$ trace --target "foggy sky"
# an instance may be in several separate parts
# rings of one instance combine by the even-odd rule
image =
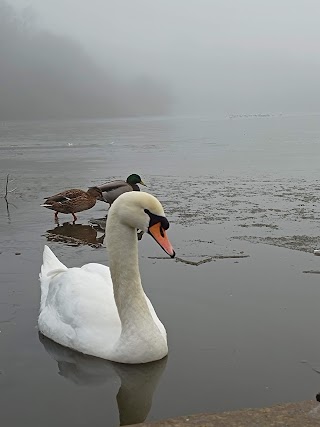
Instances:
[[[8,0],[12,4],[22,7],[30,5],[35,9],[39,25],[57,34],[67,35],[80,42],[97,61],[115,71],[117,75],[130,80],[136,76],[145,75],[165,84],[174,92],[175,112],[213,112],[219,114],[231,114],[257,112],[305,112],[320,111],[320,27],[319,22],[320,4],[318,0],[154,0],[58,0],[53,1],[39,0]]]
[[[38,27],[33,19],[34,13],[30,8],[17,10],[5,0],[0,0],[0,120],[33,119],[101,118],[167,114],[171,104],[171,97],[166,85],[159,83],[150,75],[128,73],[126,77],[120,75],[107,64],[103,65],[84,48],[81,43],[67,35],[60,35]]]

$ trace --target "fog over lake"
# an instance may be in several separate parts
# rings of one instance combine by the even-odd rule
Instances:
[[[199,0],[0,0],[0,362],[1,426],[57,427],[118,426],[191,414],[264,407],[284,402],[299,402],[312,399],[319,392],[320,350],[317,327],[320,300],[319,259],[313,251],[320,248],[319,162],[320,154],[320,50],[319,1]],[[146,232],[138,242],[142,285],[167,331],[169,356],[154,363],[129,366],[87,356],[61,346],[39,334],[37,325],[40,299],[39,273],[46,244],[68,268],[89,263],[110,264],[104,241],[108,205],[99,199],[92,208],[77,212],[75,224],[70,213],[59,213],[59,220],[43,204],[47,197],[71,188],[84,190],[115,180],[125,180],[131,174],[139,174],[147,186],[140,188],[158,198],[171,225],[167,232],[177,256],[171,260]]]
[[[51,97],[52,109],[71,115],[115,115],[211,112],[221,115],[260,112],[304,112],[319,111],[320,88],[318,79],[320,68],[319,41],[320,29],[318,23],[320,4],[315,0],[297,1],[223,0],[157,1],[141,0],[127,1],[93,0],[89,2],[78,0],[57,0],[53,2],[38,0],[6,0],[9,4],[17,8],[30,29],[39,28],[46,30],[26,46],[19,45],[24,54],[7,53],[12,47],[14,36],[1,36],[2,58],[14,55],[9,82],[17,88],[9,93],[15,96],[31,84],[36,99],[30,104],[42,103],[47,106]],[[1,103],[10,101],[10,95],[1,96]],[[6,74],[2,70],[0,85],[5,83]],[[42,110],[42,115],[49,115],[50,108]],[[15,106],[9,116],[15,116]],[[1,25],[2,32],[7,30]]]

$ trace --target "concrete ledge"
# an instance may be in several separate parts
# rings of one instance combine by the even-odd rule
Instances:
[[[271,407],[255,409],[245,409],[236,411],[208,414],[199,414],[174,418],[156,422],[148,422],[140,424],[135,424],[136,427],[178,427],[187,426],[216,427],[308,427],[315,427],[320,426],[320,405],[315,401],[307,401],[277,405]],[[319,412],[317,410],[319,405]]]

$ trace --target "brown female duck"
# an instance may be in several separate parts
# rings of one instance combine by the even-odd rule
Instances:
[[[102,197],[102,191],[97,187],[92,187],[85,191],[78,189],[71,189],[67,190],[46,198],[45,202],[42,206],[55,211],[55,219],[58,220],[58,213],[72,214],[75,222],[77,219],[75,213],[90,209],[96,204],[97,199]]]

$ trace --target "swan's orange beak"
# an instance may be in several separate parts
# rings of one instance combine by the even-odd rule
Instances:
[[[156,241],[162,248],[171,258],[175,258],[175,252],[167,236],[166,232],[162,227],[160,222],[159,222],[149,227],[148,232]]]

